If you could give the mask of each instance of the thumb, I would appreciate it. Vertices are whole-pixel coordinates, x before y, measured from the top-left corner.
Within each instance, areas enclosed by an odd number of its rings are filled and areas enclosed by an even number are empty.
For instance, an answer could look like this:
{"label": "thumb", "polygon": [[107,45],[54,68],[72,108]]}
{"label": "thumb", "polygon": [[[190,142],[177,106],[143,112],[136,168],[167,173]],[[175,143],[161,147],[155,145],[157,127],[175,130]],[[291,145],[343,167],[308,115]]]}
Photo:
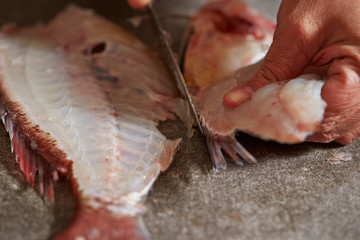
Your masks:
{"label": "thumb", "polygon": [[306,54],[307,50],[303,41],[297,35],[291,36],[291,33],[282,34],[279,38],[278,35],[275,31],[274,40],[260,68],[255,74],[247,83],[239,85],[224,95],[224,103],[229,107],[234,108],[246,101],[250,99],[252,94],[258,89],[268,84],[279,81],[294,78],[301,74],[310,61],[310,57]]}

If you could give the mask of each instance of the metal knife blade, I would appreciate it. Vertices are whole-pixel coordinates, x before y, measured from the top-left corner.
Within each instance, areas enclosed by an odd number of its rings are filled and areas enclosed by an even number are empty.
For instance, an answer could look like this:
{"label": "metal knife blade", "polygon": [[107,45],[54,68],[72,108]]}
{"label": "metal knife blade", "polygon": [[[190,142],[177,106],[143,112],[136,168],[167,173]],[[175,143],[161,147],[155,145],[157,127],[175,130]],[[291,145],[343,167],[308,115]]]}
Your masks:
{"label": "metal knife blade", "polygon": [[173,52],[167,39],[165,30],[162,27],[158,17],[152,6],[148,4],[147,8],[152,17],[159,36],[161,46],[162,44],[162,49],[161,49],[164,60],[177,83],[177,85],[181,93],[189,105],[192,115],[195,121],[196,122],[201,133],[204,134],[204,132],[200,121],[195,107],[190,94],[179,66]]}

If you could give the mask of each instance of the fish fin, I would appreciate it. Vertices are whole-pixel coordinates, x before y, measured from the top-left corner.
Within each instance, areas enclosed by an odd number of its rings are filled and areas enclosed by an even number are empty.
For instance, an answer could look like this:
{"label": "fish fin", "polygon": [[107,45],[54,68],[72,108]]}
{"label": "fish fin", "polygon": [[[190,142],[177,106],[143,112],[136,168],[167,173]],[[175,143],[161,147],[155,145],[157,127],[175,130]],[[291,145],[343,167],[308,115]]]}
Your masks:
{"label": "fish fin", "polygon": [[141,216],[119,215],[110,212],[105,209],[95,209],[84,207],[79,209],[74,218],[67,228],[54,237],[53,240],[96,240],[100,239],[107,240],[150,240],[150,235],[147,230]]}
{"label": "fish fin", "polygon": [[234,138],[213,138],[210,136],[206,136],[207,140],[207,144],[214,167],[216,170],[223,169],[227,169],[227,164],[222,150],[227,153],[232,160],[239,165],[243,166],[243,160],[250,163],[257,163],[256,159]]}
{"label": "fish fin", "polygon": [[30,142],[20,131],[13,123],[10,117],[4,111],[2,118],[5,128],[8,133],[10,137],[11,143],[11,150],[14,154],[17,161],[22,171],[25,175],[27,181],[34,187],[35,187],[36,174],[38,174],[38,181],[40,194],[43,195],[45,194],[49,198],[51,202],[54,202],[54,184],[58,179],[58,173],[56,169],[48,162],[42,157],[34,152],[31,146]]}
{"label": "fish fin", "polygon": [[223,169],[225,170],[227,168],[227,164],[224,156],[219,145],[217,140],[210,138],[212,137],[207,136],[207,144],[214,167],[216,170]]}
{"label": "fish fin", "polygon": [[180,142],[181,142],[181,139],[179,137],[178,139],[172,140],[165,140],[164,145],[165,151],[163,151],[161,157],[160,155],[159,161],[161,166],[161,170],[162,172],[166,170],[168,168],[172,161],[174,154],[177,150]]}

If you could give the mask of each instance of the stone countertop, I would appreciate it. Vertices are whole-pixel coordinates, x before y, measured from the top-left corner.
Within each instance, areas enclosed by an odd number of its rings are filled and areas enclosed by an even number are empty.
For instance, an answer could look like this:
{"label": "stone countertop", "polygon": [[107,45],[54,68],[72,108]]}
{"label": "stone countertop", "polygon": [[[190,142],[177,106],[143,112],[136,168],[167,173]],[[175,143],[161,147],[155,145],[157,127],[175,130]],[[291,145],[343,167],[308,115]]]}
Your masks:
{"label": "stone countertop", "polygon": [[[359,140],[345,147],[334,144],[319,144],[307,143],[295,145],[282,145],[272,142],[265,142],[243,134],[239,137],[244,146],[258,159],[259,163],[240,167],[230,162],[226,171],[214,172],[203,137],[197,133],[189,140],[185,138],[169,169],[158,178],[148,196],[146,203],[148,211],[144,217],[145,222],[153,238],[158,240],[167,239],[222,239],[226,240],[235,239],[360,239],[360,179]],[[0,129],[0,239],[16,239],[39,240],[48,239],[66,226],[75,212],[74,200],[68,183],[63,179],[55,185],[56,203],[52,204],[46,199],[42,198],[26,181],[10,150],[9,138],[1,126]],[[71,1],[35,1],[13,0],[0,2],[0,23],[16,22],[21,25],[34,24],[40,20],[47,21]],[[77,4],[91,8],[115,22],[121,23],[135,13],[122,3],[113,1],[78,0]],[[159,0],[155,7],[166,14],[179,13],[188,15],[206,1],[196,1],[185,0],[179,1]],[[273,20],[280,0],[254,0],[249,2],[256,6]],[[181,124],[164,123],[159,127],[168,137],[177,137],[186,135]],[[353,160],[336,165],[330,164],[327,160],[328,155],[334,152],[348,152],[353,154]],[[149,29],[137,35],[146,41]],[[183,28],[183,24],[179,24],[171,29],[181,34],[178,30]],[[169,28],[172,21],[163,23]]]}

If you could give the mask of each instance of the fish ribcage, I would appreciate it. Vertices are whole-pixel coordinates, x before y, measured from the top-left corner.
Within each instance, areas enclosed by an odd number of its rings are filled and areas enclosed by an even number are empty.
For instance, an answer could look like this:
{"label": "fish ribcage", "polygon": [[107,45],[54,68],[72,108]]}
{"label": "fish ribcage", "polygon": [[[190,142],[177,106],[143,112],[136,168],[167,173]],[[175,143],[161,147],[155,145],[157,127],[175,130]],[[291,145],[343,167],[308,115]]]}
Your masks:
{"label": "fish ribcage", "polygon": [[[80,61],[76,58],[68,58],[60,48],[53,51],[52,47],[39,41],[23,39],[19,40],[9,39],[1,39],[8,44],[1,45],[1,51],[6,51],[7,58],[2,60],[12,69],[4,73],[8,75],[3,79],[12,79],[4,84],[9,84],[11,98],[25,107],[21,109],[32,124],[41,126],[41,130],[47,133],[56,140],[57,147],[67,154],[67,160],[73,161],[73,175],[79,186],[83,198],[91,198],[99,202],[121,207],[127,204],[128,193],[139,201],[151,184],[160,170],[160,165],[157,163],[165,137],[156,129],[154,122],[142,118],[141,114],[137,113],[136,108],[121,103],[121,97],[116,97],[116,92],[112,91],[109,83],[100,81],[79,67],[72,65],[72,61]],[[86,66],[86,61],[82,62]]]}

